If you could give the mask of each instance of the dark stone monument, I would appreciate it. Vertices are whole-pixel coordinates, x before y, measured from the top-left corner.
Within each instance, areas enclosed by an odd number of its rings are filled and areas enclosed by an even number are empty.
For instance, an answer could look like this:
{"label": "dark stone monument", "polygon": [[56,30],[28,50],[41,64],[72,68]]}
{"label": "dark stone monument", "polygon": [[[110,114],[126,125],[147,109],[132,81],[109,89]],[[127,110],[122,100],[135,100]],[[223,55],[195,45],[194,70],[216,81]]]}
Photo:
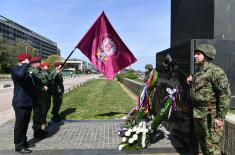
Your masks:
{"label": "dark stone monument", "polygon": [[[179,90],[179,95],[177,99],[177,111],[173,113],[171,118],[166,123],[166,127],[173,133],[174,133],[184,141],[190,147],[194,150],[197,150],[196,142],[193,136],[192,109],[190,99],[190,89],[186,83],[186,79],[188,75],[194,73],[195,69],[194,58],[194,50],[202,43],[208,43],[214,46],[217,50],[217,54],[213,62],[224,69],[228,77],[230,83],[232,94],[232,100],[230,108],[235,108],[235,74],[235,28],[235,0],[229,0],[171,0],[171,47],[163,51],[156,53],[156,67],[160,70],[159,80],[155,97],[156,104],[155,109],[157,113],[162,105],[160,103],[166,94],[164,90],[168,87],[172,88],[175,87]],[[170,56],[171,60],[170,62],[165,58]]]}

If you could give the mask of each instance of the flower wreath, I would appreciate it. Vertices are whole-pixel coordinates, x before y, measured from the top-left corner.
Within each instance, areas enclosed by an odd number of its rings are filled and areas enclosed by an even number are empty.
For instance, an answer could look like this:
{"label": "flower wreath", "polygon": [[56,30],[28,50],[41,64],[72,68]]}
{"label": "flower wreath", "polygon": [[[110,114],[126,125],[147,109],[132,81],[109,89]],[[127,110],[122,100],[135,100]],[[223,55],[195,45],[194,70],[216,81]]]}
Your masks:
{"label": "flower wreath", "polygon": [[151,73],[147,81],[144,85],[143,89],[139,97],[138,102],[138,106],[133,108],[128,114],[128,115],[124,123],[118,130],[118,135],[122,137],[122,141],[119,145],[119,150],[136,149],[147,148],[145,147],[149,144],[154,131],[158,128],[162,121],[168,117],[169,120],[171,112],[175,110],[176,106],[176,96],[177,92],[175,88],[173,89],[167,88],[166,90],[168,94],[163,100],[163,106],[159,112],[155,115],[153,115],[149,106],[149,94],[151,94],[157,84],[158,78],[158,73],[156,69],[154,69]]}

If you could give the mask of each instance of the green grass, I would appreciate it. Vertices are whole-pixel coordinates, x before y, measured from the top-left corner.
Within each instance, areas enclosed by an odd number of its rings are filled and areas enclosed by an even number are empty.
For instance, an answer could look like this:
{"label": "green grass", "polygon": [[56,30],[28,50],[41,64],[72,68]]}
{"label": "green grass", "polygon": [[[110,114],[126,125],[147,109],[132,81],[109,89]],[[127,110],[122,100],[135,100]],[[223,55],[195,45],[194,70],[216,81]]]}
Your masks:
{"label": "green grass", "polygon": [[120,86],[117,81],[99,80],[93,80],[82,86],[73,90],[69,93],[65,94],[60,112],[62,117],[68,120],[88,120],[107,119],[111,119],[120,118],[124,116],[129,112],[132,107],[136,105],[129,97]]}

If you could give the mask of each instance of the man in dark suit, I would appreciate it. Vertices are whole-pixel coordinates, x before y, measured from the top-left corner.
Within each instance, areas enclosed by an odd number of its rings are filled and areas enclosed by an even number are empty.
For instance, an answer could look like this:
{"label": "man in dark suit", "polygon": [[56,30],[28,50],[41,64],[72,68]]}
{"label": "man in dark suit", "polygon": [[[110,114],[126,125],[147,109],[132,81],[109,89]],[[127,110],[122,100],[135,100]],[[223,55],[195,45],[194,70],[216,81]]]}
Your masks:
{"label": "man in dark suit", "polygon": [[17,56],[17,59],[18,63],[12,70],[12,74],[11,72],[13,82],[14,84],[14,92],[12,104],[15,112],[15,118],[14,135],[15,151],[22,153],[29,153],[33,152],[29,149],[28,150],[29,145],[27,141],[27,137],[26,135],[28,128],[28,126],[30,119],[32,108],[33,103],[34,105],[35,99],[35,87],[34,82],[31,76],[28,71],[29,66],[30,68],[29,61],[30,57],[31,59],[31,55],[26,53],[22,53]]}

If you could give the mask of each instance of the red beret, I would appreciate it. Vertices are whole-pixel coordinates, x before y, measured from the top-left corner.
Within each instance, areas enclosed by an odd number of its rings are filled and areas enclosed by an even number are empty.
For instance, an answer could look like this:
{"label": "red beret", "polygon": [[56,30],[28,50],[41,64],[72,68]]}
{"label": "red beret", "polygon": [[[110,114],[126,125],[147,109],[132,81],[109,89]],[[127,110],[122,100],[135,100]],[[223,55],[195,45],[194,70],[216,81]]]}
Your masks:
{"label": "red beret", "polygon": [[27,53],[22,53],[18,55],[17,56],[17,60],[20,61],[24,61],[26,59],[30,59],[31,57],[31,55]]}
{"label": "red beret", "polygon": [[42,58],[38,56],[34,57],[32,57],[30,61],[30,63],[35,62],[41,61]]}
{"label": "red beret", "polygon": [[49,69],[50,65],[49,62],[42,62],[41,65],[41,67],[43,67],[47,66]]}
{"label": "red beret", "polygon": [[55,62],[55,66],[58,66],[64,64],[61,62]]}

